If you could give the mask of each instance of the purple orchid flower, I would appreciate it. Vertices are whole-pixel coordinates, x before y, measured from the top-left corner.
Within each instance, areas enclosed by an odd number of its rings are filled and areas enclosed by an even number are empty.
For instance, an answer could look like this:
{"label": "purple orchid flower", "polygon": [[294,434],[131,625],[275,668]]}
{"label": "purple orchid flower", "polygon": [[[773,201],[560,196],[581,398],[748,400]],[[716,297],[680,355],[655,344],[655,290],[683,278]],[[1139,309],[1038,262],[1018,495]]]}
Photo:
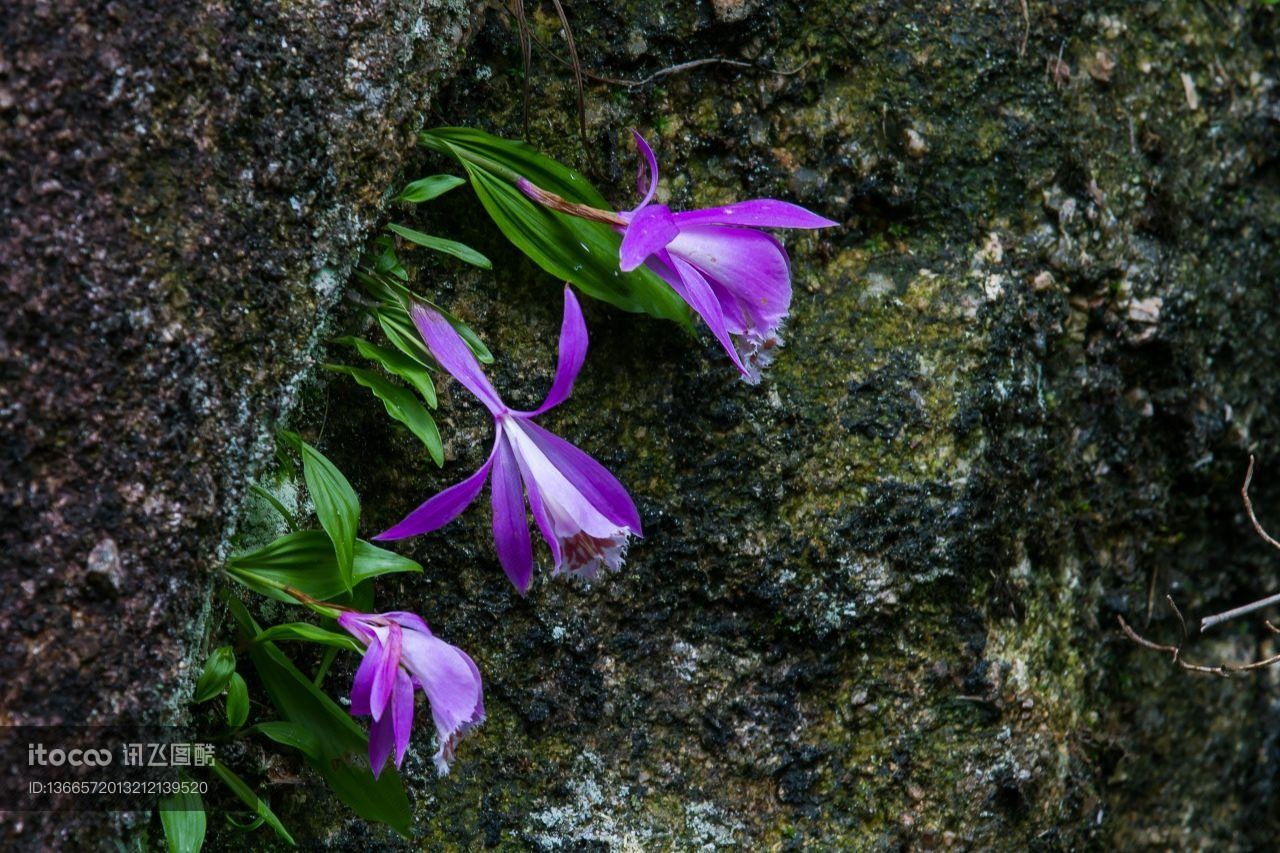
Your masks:
{"label": "purple orchid flower", "polygon": [[533,419],[567,400],[586,356],[588,337],[581,309],[571,290],[566,286],[557,370],[551,389],[539,409],[526,412],[507,408],[472,353],[447,319],[429,306],[414,304],[409,313],[432,354],[441,366],[481,401],[493,416],[497,432],[492,452],[476,474],[427,500],[397,525],[373,538],[380,540],[394,540],[426,533],[446,525],[472,503],[492,474],[492,523],[496,549],[505,573],[522,595],[527,594],[532,578],[534,562],[524,498],[526,494],[536,522],[555,559],[554,574],[591,580],[602,567],[617,571],[622,565],[629,536],[642,536],[640,517],[626,489],[600,464],[578,448],[534,423]]}
{"label": "purple orchid flower", "polygon": [[658,185],[658,168],[654,153],[640,134],[632,130],[641,159],[636,184],[644,198],[635,209],[614,214],[566,201],[520,178],[518,187],[534,200],[561,212],[610,224],[623,235],[619,258],[621,271],[631,271],[643,264],[665,280],[704,321],[749,383],[756,385],[781,344],[780,329],[790,309],[791,289],[789,256],[780,242],[757,228],[815,229],[839,224],[788,202],[766,199],[749,200],[720,207],[674,213],[665,205],[651,203]]}
{"label": "purple orchid flower", "polygon": [[351,695],[351,713],[372,716],[369,743],[369,759],[374,778],[378,777],[393,749],[396,768],[401,766],[409,741],[414,709],[413,689],[420,687],[428,698],[437,731],[439,747],[434,759],[438,774],[446,775],[457,744],[466,733],[483,722],[485,716],[481,676],[473,660],[460,649],[435,637],[420,616],[402,611],[370,615],[347,610],[339,615],[338,623],[367,647],[354,679]]}

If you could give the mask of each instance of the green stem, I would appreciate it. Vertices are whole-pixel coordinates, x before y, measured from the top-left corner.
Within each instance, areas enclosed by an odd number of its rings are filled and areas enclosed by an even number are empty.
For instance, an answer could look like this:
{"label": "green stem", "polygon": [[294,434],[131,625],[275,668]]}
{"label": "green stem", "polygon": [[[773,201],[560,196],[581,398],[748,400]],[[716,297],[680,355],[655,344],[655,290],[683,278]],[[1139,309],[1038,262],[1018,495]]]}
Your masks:
{"label": "green stem", "polygon": [[[353,609],[340,605],[326,603],[314,598],[291,586],[259,577],[254,577],[255,582],[265,585],[284,593],[293,598],[299,603],[317,613],[335,620],[345,611],[351,611]],[[232,572],[224,570],[224,574],[231,579],[239,582],[239,578]]]}
{"label": "green stem", "polygon": [[313,682],[317,688],[321,687],[323,681],[339,649],[335,646],[331,646],[326,649],[321,662],[314,677]]}

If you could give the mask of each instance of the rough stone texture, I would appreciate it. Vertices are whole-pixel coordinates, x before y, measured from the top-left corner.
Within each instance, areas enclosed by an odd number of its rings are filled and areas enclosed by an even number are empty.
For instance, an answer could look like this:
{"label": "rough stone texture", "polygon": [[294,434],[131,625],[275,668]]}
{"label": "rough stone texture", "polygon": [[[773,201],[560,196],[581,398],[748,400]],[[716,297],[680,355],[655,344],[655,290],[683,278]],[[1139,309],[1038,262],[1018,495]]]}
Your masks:
{"label": "rough stone texture", "polygon": [[288,401],[326,314],[422,120],[429,93],[457,58],[471,27],[469,5],[458,0],[269,3],[41,2],[8,3],[0,30],[0,428],[4,440],[1,548],[6,592],[0,613],[0,724],[165,717],[179,700],[192,642],[199,644],[208,583],[232,509],[243,496],[253,447]]}
{"label": "rough stone texture", "polygon": [[[734,24],[717,18],[718,4],[597,2],[571,7],[584,64],[612,76],[641,78],[668,63],[719,55],[762,64],[761,69],[703,67],[634,89],[593,85],[588,110],[593,176],[621,206],[632,202],[632,124],[658,143],[665,199],[680,208],[763,194],[792,198],[843,222],[835,234],[785,237],[795,260],[796,300],[785,352],[759,389],[738,384],[722,355],[667,325],[588,304],[593,350],[572,400],[544,422],[602,459],[635,493],[648,526],[625,571],[585,592],[542,578],[526,601],[513,594],[494,560],[484,501],[447,530],[402,546],[427,566],[427,577],[382,585],[381,604],[421,610],[441,634],[471,651],[487,676],[490,723],[462,747],[453,776],[434,779],[425,732],[406,768],[420,813],[415,846],[464,842],[553,849],[826,848],[1249,848],[1275,839],[1275,681],[1270,674],[1229,681],[1186,675],[1122,639],[1117,613],[1162,640],[1178,633],[1160,598],[1167,589],[1195,616],[1274,589],[1274,558],[1251,535],[1236,496],[1249,450],[1261,453],[1257,501],[1280,519],[1275,360],[1280,353],[1274,241],[1280,228],[1274,11],[1195,3],[1030,3],[1029,35],[1018,3],[763,3]],[[495,238],[474,202],[461,191],[426,209],[422,227],[476,244],[495,259],[494,275],[428,265],[419,280],[482,332],[498,356],[494,380],[520,404],[534,404],[551,379],[560,290]],[[311,402],[310,428],[366,497],[366,530],[382,529],[430,493],[470,473],[488,451],[488,418],[457,386],[446,387],[440,414],[451,457],[443,473],[351,383],[334,380]],[[446,121],[519,134],[519,53],[507,19],[494,13],[441,110]],[[543,56],[533,79],[532,142],[581,166],[568,71]],[[1257,623],[1242,622],[1197,645],[1199,659],[1240,660],[1271,648]],[[336,848],[366,836],[313,818],[314,801],[300,798],[290,817]],[[549,15],[537,15],[538,37],[564,51]]]}

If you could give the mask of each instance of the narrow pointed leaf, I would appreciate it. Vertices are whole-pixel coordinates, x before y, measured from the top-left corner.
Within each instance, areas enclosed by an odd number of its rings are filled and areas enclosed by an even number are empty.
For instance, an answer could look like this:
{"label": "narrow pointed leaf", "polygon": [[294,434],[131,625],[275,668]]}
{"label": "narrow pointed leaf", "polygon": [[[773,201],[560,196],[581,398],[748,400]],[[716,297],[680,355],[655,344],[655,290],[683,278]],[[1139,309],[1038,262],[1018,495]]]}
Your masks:
{"label": "narrow pointed leaf", "polygon": [[256,637],[257,642],[294,640],[320,644],[347,650],[358,654],[363,652],[363,647],[348,634],[331,631],[313,624],[301,622],[278,624],[265,630]]}
{"label": "narrow pointed leaf", "polygon": [[623,273],[619,267],[620,237],[606,225],[573,217],[543,208],[528,198],[514,186],[482,169],[463,161],[474,189],[486,210],[508,239],[553,277],[576,284],[584,293],[630,312],[643,313],[689,325],[688,310],[670,286],[645,266]]}
{"label": "narrow pointed leaf", "polygon": [[610,209],[609,203],[580,173],[542,154],[525,142],[504,139],[474,128],[458,127],[442,127],[420,133],[420,142],[425,146],[452,156],[455,149],[472,153],[485,168],[513,182],[518,177],[523,177],[540,187],[555,193],[570,201],[581,203],[600,209]]}
{"label": "narrow pointed leaf", "polygon": [[318,759],[321,754],[319,745],[314,734],[304,726],[288,721],[270,721],[257,724],[247,730],[248,733],[260,733],[275,742],[298,750],[309,758]]}
{"label": "narrow pointed leaf", "polygon": [[242,676],[237,673],[233,673],[227,687],[226,714],[228,725],[233,729],[237,729],[244,725],[247,719],[249,710],[249,702],[247,685]]}
{"label": "narrow pointed leaf", "polygon": [[688,308],[663,280],[644,266],[623,274],[618,267],[621,237],[607,225],[557,213],[536,204],[517,189],[513,182],[521,177],[570,201],[609,211],[614,209],[582,175],[543,155],[525,143],[502,139],[471,128],[437,128],[419,135],[422,144],[458,160],[466,170],[476,194],[490,216],[511,242],[553,277],[571,282],[589,295],[628,311],[647,313],[692,328]]}
{"label": "narrow pointed leaf", "polygon": [[282,518],[290,531],[297,530],[299,526],[297,520],[291,512],[286,508],[276,496],[258,484],[251,484],[250,491],[267,502]]}
{"label": "narrow pointed leaf", "polygon": [[479,252],[464,244],[458,242],[432,236],[399,224],[388,224],[388,229],[407,240],[417,245],[452,256],[469,264],[485,269],[491,269],[492,265],[489,259]]}
{"label": "narrow pointed leaf", "polygon": [[394,200],[411,203],[420,203],[431,200],[465,183],[465,180],[457,176],[440,174],[431,176],[412,182],[404,187]]}
{"label": "narrow pointed leaf", "polygon": [[356,337],[343,337],[336,341],[353,347],[364,357],[379,364],[383,369],[409,382],[423,397],[429,407],[435,409],[438,402],[434,383],[427,368],[422,362],[398,349],[384,347]]}
{"label": "narrow pointed leaf", "polygon": [[[183,793],[176,793],[161,800],[158,805],[159,814],[169,853],[199,853],[204,843],[207,827],[207,819],[202,798],[196,789]],[[192,781],[186,773],[179,772],[179,782],[191,783]]]}
{"label": "narrow pointed leaf", "polygon": [[341,576],[346,589],[350,590],[354,584],[353,575],[354,552],[360,509],[358,498],[344,475],[321,453],[294,433],[282,431],[282,435],[302,456],[304,477],[321,525],[332,540]]}
{"label": "narrow pointed leaf", "polygon": [[362,386],[369,389],[384,404],[384,408],[391,417],[408,427],[426,447],[438,467],[443,465],[443,446],[436,424],[424,406],[406,389],[393,383],[377,374],[367,370],[350,366],[328,364],[325,369],[351,376]]}
{"label": "narrow pointed leaf", "polygon": [[211,769],[238,798],[275,830],[277,835],[291,846],[297,846],[295,841],[266,803],[258,797],[250,787],[236,774],[220,762],[215,761]]}
{"label": "narrow pointed leaf", "polygon": [[220,694],[226,687],[235,671],[236,664],[234,652],[231,646],[221,646],[211,653],[198,680],[193,701],[198,704],[209,700]]}

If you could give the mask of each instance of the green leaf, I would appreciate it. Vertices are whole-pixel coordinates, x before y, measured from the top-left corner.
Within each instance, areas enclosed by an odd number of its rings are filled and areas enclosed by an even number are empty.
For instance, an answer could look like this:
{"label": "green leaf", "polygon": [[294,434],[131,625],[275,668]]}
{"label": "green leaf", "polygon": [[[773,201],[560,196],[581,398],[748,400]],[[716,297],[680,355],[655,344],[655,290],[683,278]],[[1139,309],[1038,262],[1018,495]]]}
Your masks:
{"label": "green leaf", "polygon": [[443,127],[424,132],[418,137],[423,145],[450,156],[457,156],[457,151],[466,152],[484,168],[512,182],[521,177],[570,201],[581,203],[600,209],[612,210],[612,206],[580,173],[540,153],[526,142],[504,139],[474,128],[458,127]]}
{"label": "green leaf", "polygon": [[250,821],[242,823],[232,813],[226,813],[224,816],[227,822],[236,829],[243,832],[250,832],[265,824],[265,820],[261,816],[256,816]]}
{"label": "green leaf", "polygon": [[423,144],[460,160],[483,206],[508,239],[553,277],[572,282],[587,294],[628,311],[647,313],[692,328],[689,309],[668,284],[645,266],[624,274],[619,268],[621,237],[607,225],[554,212],[532,201],[513,184],[517,176],[526,178],[538,186],[571,201],[606,210],[614,209],[580,174],[538,153],[525,143],[506,140],[469,128],[439,128],[420,135]]}
{"label": "green leaf", "polygon": [[689,325],[688,311],[683,302],[670,287],[645,266],[623,274],[618,265],[620,238],[608,226],[555,212],[537,205],[516,188],[487,172],[464,161],[475,191],[491,217],[511,242],[555,278],[572,282],[589,295],[627,311],[643,313]]}
{"label": "green leaf", "polygon": [[465,183],[465,180],[456,176],[440,174],[435,175],[412,182],[405,187],[393,200],[414,203],[419,203],[431,200]]}
{"label": "green leaf", "polygon": [[271,507],[282,517],[290,531],[297,530],[299,526],[297,520],[291,512],[281,503],[279,499],[268,490],[257,484],[251,484],[250,491],[257,496],[268,502]]}
{"label": "green leaf", "polygon": [[[337,598],[350,590],[342,578],[332,542],[323,531],[309,530],[287,534],[260,548],[231,558],[227,565],[227,572],[233,577],[261,594],[279,601],[296,604],[296,599],[281,590],[284,586],[292,587],[321,601]],[[422,567],[416,562],[362,540],[356,540],[352,578],[355,586],[384,574],[404,572],[422,572]]]}
{"label": "green leaf", "polygon": [[389,339],[403,352],[424,363],[434,360],[409,316],[406,305],[413,300],[429,304],[448,319],[482,364],[491,364],[494,360],[492,354],[472,329],[457,317],[434,302],[402,285],[370,274],[357,271],[357,277],[371,295],[382,303],[378,308],[373,310]]}
{"label": "green leaf", "polygon": [[438,402],[435,387],[427,367],[415,357],[400,350],[384,347],[359,338],[350,336],[337,339],[336,343],[342,343],[353,347],[364,357],[377,363],[391,374],[398,376],[411,384],[423,397],[429,407],[435,409]]}
{"label": "green leaf", "polygon": [[[312,683],[318,687],[322,686],[324,679],[328,672],[338,652],[338,647],[330,646],[326,648],[321,660],[312,679]],[[358,606],[356,607],[363,612],[369,612],[373,610],[371,601],[368,607]],[[362,590],[367,588],[372,590],[372,584],[368,584],[357,587],[357,594]]]}
{"label": "green leaf", "polygon": [[234,652],[231,646],[224,645],[216,649],[211,653],[197,682],[193,703],[198,704],[210,700],[222,692],[235,672],[236,664]]}
{"label": "green leaf", "polygon": [[[169,853],[199,853],[204,843],[207,826],[207,820],[202,799],[198,791],[193,789],[185,793],[176,793],[161,800],[158,805],[159,814]],[[179,773],[179,782],[191,783],[191,779],[184,773]]]}
{"label": "green leaf", "polygon": [[280,435],[302,455],[304,477],[321,525],[332,540],[342,581],[348,591],[354,586],[353,567],[356,533],[360,512],[359,500],[347,479],[325,456],[294,433],[282,431]]}
{"label": "green leaf", "polygon": [[244,725],[247,719],[249,711],[249,701],[247,685],[242,676],[237,673],[233,673],[227,685],[226,714],[228,725],[233,729],[237,729]]}
{"label": "green leaf", "polygon": [[387,380],[380,375],[361,368],[343,365],[327,364],[326,369],[351,376],[361,385],[369,389],[382,402],[389,416],[407,426],[427,448],[438,467],[443,465],[443,447],[437,426],[425,407],[406,389]]}
{"label": "green leaf", "polygon": [[[320,757],[308,760],[326,779],[336,795],[363,818],[387,824],[407,838],[411,821],[408,801],[399,774],[388,767],[375,780],[368,767],[368,741],[363,731],[347,713],[320,690],[271,642],[254,642],[249,645],[249,655],[272,702],[286,720],[312,732]],[[231,614],[247,639],[254,640],[261,631],[241,602],[229,596],[227,601]]]}
{"label": "green leaf", "polygon": [[372,311],[387,338],[401,353],[419,360],[432,360],[430,353],[425,344],[418,335],[406,312],[391,307],[383,306]]}
{"label": "green leaf", "polygon": [[294,640],[321,644],[341,648],[360,654],[365,650],[354,638],[344,633],[335,632],[306,622],[295,622],[276,625],[261,632],[255,642]]}
{"label": "green leaf", "polygon": [[288,721],[269,721],[255,725],[246,731],[250,733],[259,733],[264,735],[275,742],[298,750],[309,758],[318,759],[321,754],[319,745],[314,734],[304,726]]}
{"label": "green leaf", "polygon": [[230,790],[256,814],[272,827],[280,838],[292,846],[297,846],[295,841],[266,803],[258,797],[250,787],[238,776],[220,762],[216,761],[211,768]]}
{"label": "green leaf", "polygon": [[469,264],[485,269],[492,269],[492,265],[489,259],[479,252],[464,244],[458,242],[432,236],[398,224],[387,224],[389,230],[409,241],[423,247],[455,257]]}

